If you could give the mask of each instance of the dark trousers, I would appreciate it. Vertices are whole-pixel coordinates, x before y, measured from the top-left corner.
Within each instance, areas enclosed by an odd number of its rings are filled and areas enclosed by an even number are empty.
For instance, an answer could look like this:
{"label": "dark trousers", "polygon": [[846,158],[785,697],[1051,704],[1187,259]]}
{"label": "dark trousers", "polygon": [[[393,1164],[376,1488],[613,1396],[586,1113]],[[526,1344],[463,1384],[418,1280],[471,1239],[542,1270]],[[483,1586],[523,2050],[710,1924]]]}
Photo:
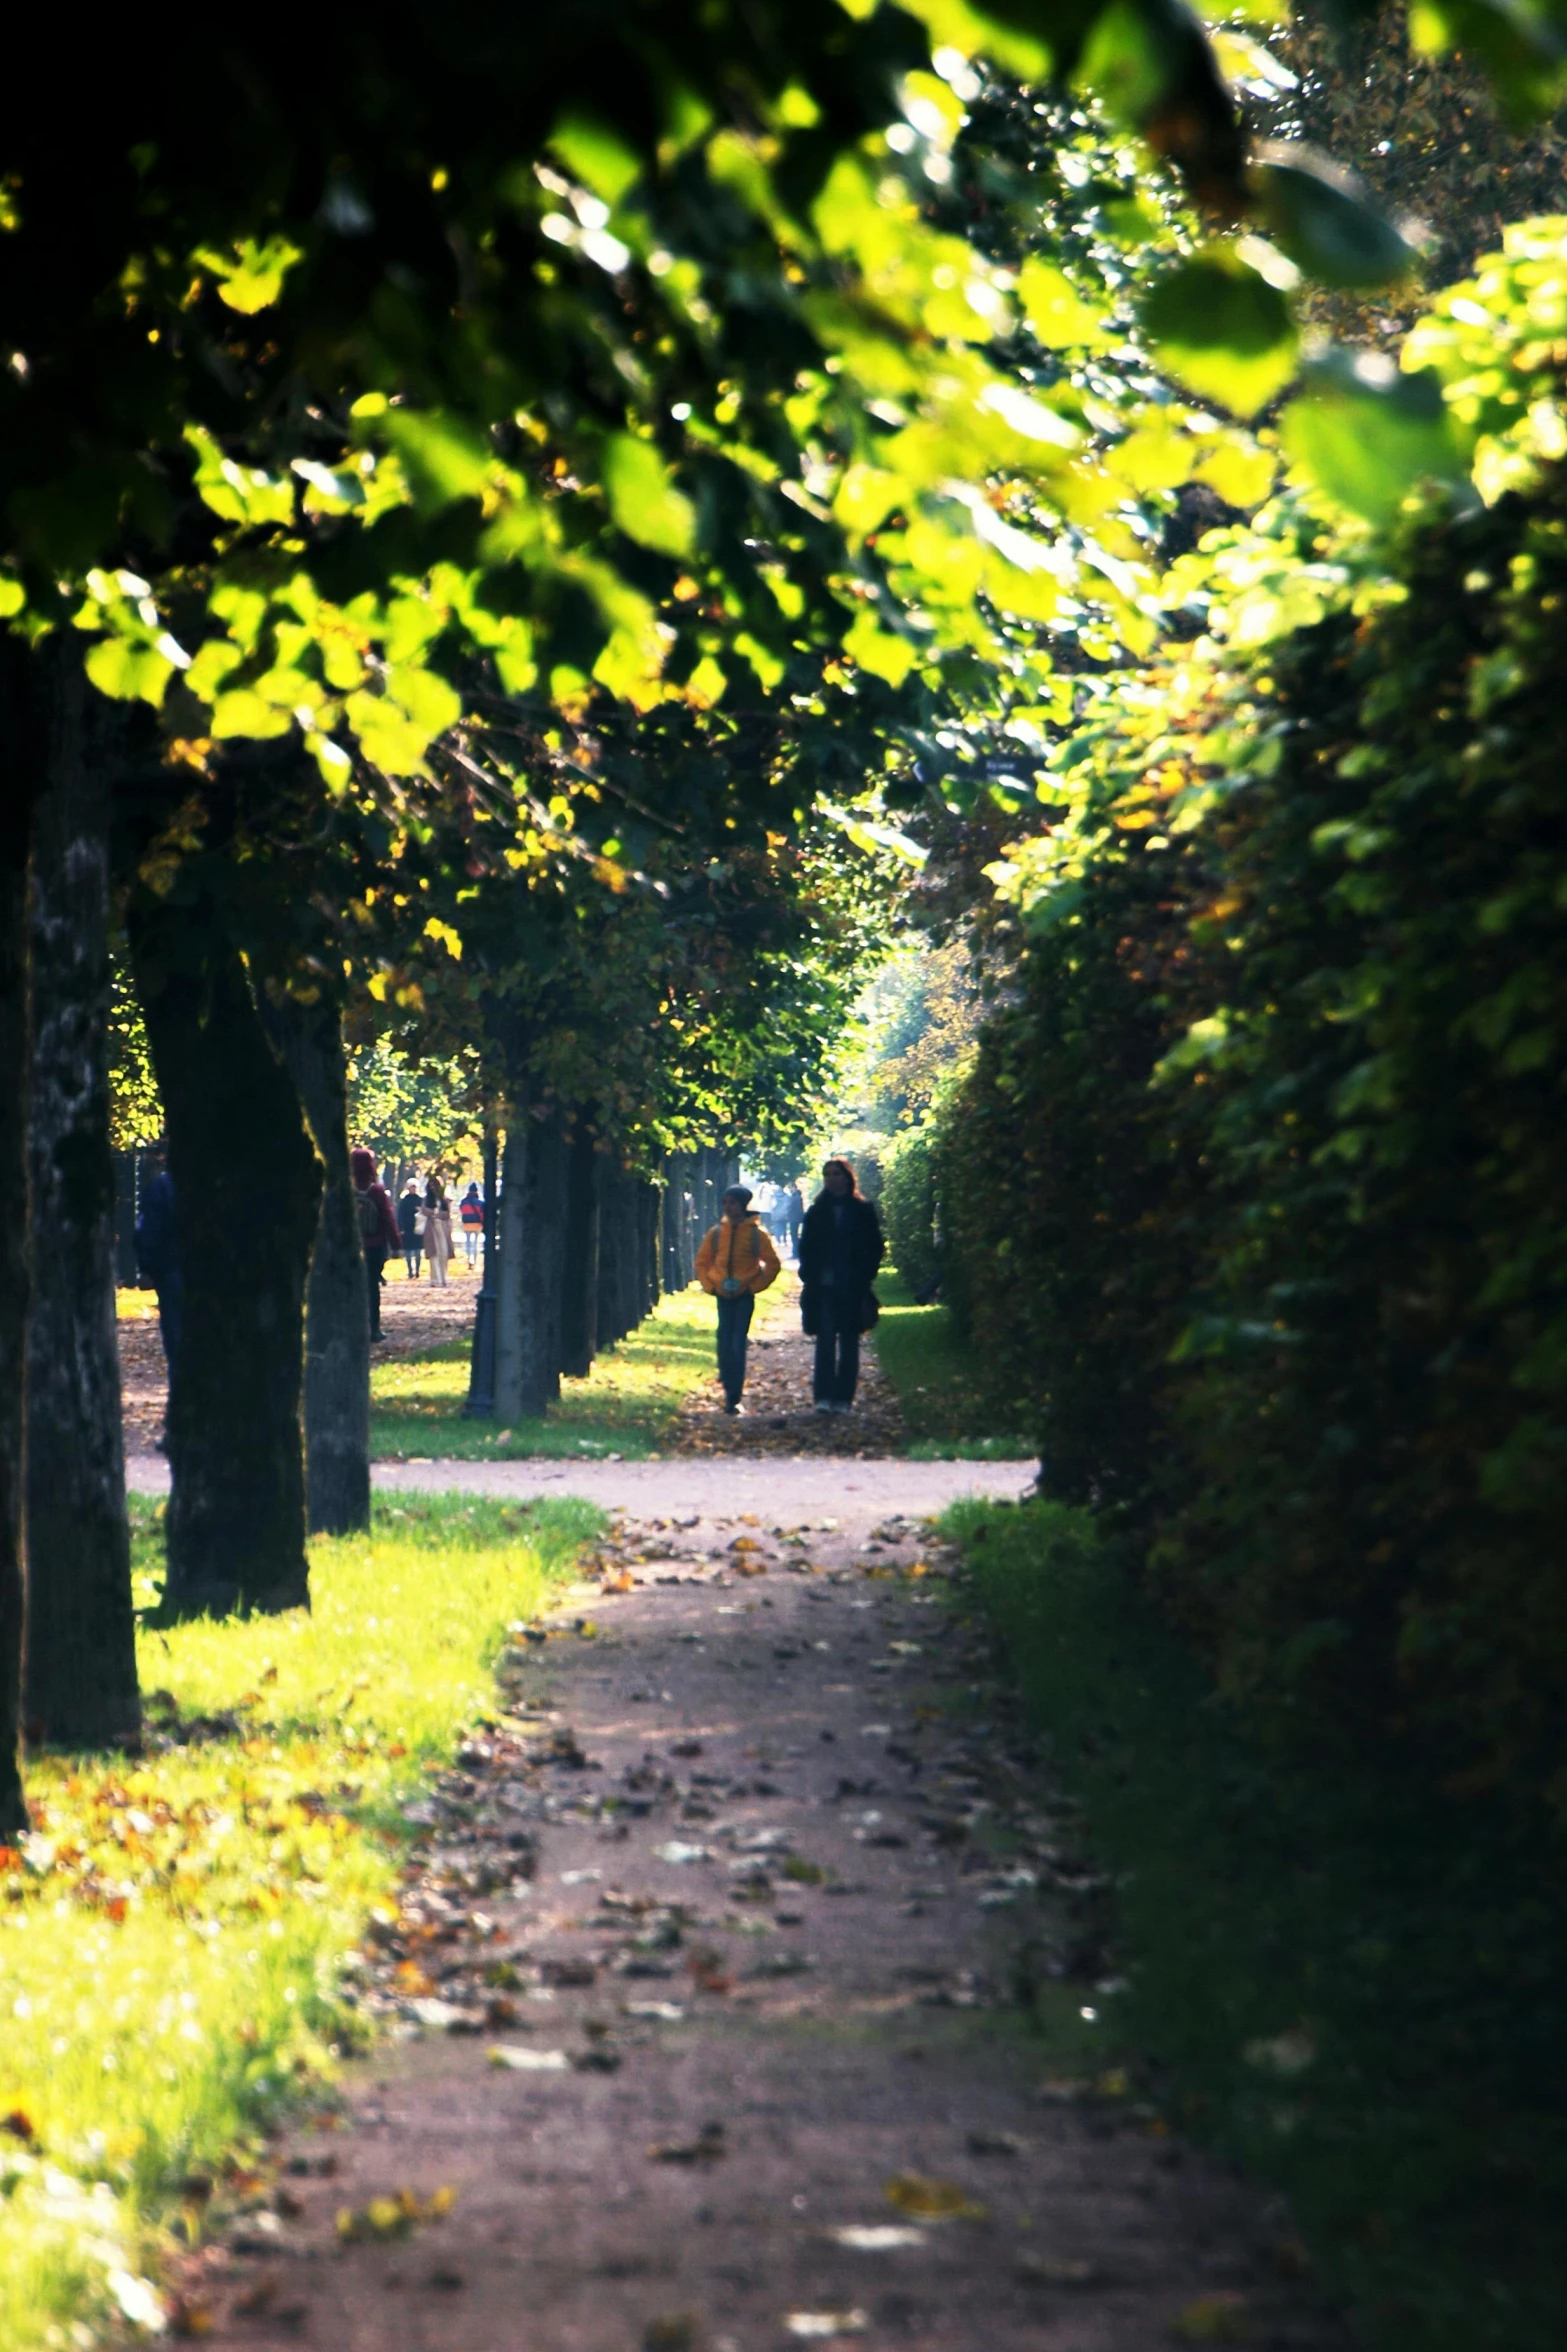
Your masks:
{"label": "dark trousers", "polygon": [[738,1404],[743,1391],[747,1369],[748,1335],[754,1309],[754,1297],[747,1292],[736,1296],[717,1298],[717,1354],[719,1374],[728,1404]]}
{"label": "dark trousers", "polygon": [[381,1283],[388,1253],[385,1246],[366,1244],[364,1248],[371,1338],[378,1339],[382,1336],[381,1325]]}
{"label": "dark trousers", "polygon": [[405,1243],[403,1250],[409,1280],[417,1279],[422,1251],[422,1240],[417,1239]]}
{"label": "dark trousers", "polygon": [[820,1328],[816,1339],[813,1381],[814,1400],[852,1405],[859,1369],[860,1335],[857,1302],[836,1309],[829,1298],[822,1303]]}

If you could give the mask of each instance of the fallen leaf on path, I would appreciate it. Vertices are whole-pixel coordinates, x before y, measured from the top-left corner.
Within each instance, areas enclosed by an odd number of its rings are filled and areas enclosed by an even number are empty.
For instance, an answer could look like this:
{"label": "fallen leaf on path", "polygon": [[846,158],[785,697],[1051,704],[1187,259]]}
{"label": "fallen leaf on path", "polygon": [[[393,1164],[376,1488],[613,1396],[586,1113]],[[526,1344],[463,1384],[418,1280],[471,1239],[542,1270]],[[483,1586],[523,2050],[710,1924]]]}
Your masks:
{"label": "fallen leaf on path", "polygon": [[438,1998],[414,1999],[410,2005],[413,2014],[419,2023],[429,2030],[456,2034],[481,2031],[484,2024],[483,2012],[477,2008],[469,2009]]}
{"label": "fallen leaf on path", "polygon": [[728,2152],[725,2128],[721,2122],[711,2122],[705,2125],[694,2140],[655,2143],[648,2150],[649,2160],[685,2164],[708,2164],[723,2158]]}
{"label": "fallen leaf on path", "polygon": [[1025,2252],[1017,2258],[1016,2271],[1017,2278],[1024,2284],[1060,2286],[1080,2286],[1092,2283],[1100,2276],[1097,2267],[1087,2259],[1059,2258]]}
{"label": "fallen leaf on path", "polygon": [[831,2228],[825,2233],[832,2241],[849,2250],[876,2253],[920,2246],[926,2242],[922,2229],[903,2225],[886,2224],[882,2225],[843,2225]]}
{"label": "fallen leaf on path", "polygon": [[710,1858],[710,1849],[703,1845],[671,1840],[655,1849],[656,1856],[667,1863],[680,1865],[693,1863]]}
{"label": "fallen leaf on path", "polygon": [[1016,2157],[1026,2152],[1027,2143],[1018,2135],[1012,2132],[976,2129],[968,2131],[966,2143],[969,2152],[976,2155],[990,2155]]}
{"label": "fallen leaf on path", "polygon": [[787,2333],[796,2339],[814,2341],[829,2341],[835,2338],[866,2333],[869,2326],[868,2316],[863,2310],[852,2308],[840,2311],[796,2311],[785,2314],[783,2323]]}
{"label": "fallen leaf on path", "polygon": [[563,2049],[537,2050],[516,2046],[496,2044],[487,2053],[491,2066],[521,2072],[557,2072],[566,2070],[570,2061]]}
{"label": "fallen leaf on path", "polygon": [[454,2205],[457,2193],[454,2187],[444,2186],[422,2201],[414,2191],[404,2187],[392,2196],[373,2198],[362,2208],[340,2208],[335,2222],[339,2241],[349,2244],[394,2240],[408,2236],[417,2224],[440,2220]]}
{"label": "fallen leaf on path", "polygon": [[624,2005],[624,2012],[628,2017],[661,2022],[678,2022],[683,2020],[686,2013],[680,2005],[671,2002],[653,2001],[632,2001]]}
{"label": "fallen leaf on path", "polygon": [[212,2308],[203,2300],[176,2292],[169,2299],[165,2322],[171,2334],[180,2339],[197,2339],[213,2334],[216,2322]]}
{"label": "fallen leaf on path", "polygon": [[699,2352],[702,2339],[701,2323],[697,2315],[690,2313],[658,2316],[648,2322],[643,2335],[643,2352]]}
{"label": "fallen leaf on path", "polygon": [[985,2217],[986,2208],[974,2201],[957,2183],[912,2173],[901,2173],[891,2178],[886,2187],[886,2199],[897,2210],[920,2220],[940,2222],[955,2219],[977,2220]]}
{"label": "fallen leaf on path", "polygon": [[1197,2343],[1237,2344],[1247,2342],[1251,2336],[1250,2313],[1244,2296],[1232,2290],[1220,2290],[1197,2297],[1169,2322],[1170,2332],[1181,2342]]}

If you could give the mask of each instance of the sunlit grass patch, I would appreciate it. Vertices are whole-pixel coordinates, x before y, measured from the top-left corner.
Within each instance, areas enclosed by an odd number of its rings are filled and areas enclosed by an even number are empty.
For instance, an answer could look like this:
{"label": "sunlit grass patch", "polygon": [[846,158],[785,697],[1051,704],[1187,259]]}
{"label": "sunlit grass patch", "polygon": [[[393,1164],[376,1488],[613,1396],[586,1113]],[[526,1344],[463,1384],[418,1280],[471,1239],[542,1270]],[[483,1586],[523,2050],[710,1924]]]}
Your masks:
{"label": "sunlit grass patch", "polygon": [[523,1420],[509,1426],[463,1418],[469,1383],[468,1340],[443,1343],[417,1356],[378,1363],[372,1370],[372,1453],[378,1458],[590,1458],[612,1454],[641,1459],[668,1443],[684,1396],[714,1371],[714,1311],[712,1299],[694,1287],[666,1297],[635,1332],[599,1357],[587,1377],[562,1381],[562,1398],[546,1420]]}
{"label": "sunlit grass patch", "polygon": [[890,1266],[878,1277],[877,1290],[883,1307],[876,1331],[877,1356],[884,1376],[897,1395],[907,1436],[906,1453],[916,1459],[1028,1459],[1031,1446],[1016,1417],[997,1412],[994,1398],[986,1394],[979,1363],[953,1332],[951,1310],[938,1303],[920,1307],[903,1278]]}
{"label": "sunlit grass patch", "polygon": [[[336,1995],[336,1966],[373,1904],[391,1893],[401,1853],[398,1805],[492,1699],[486,1669],[509,1621],[532,1614],[599,1523],[588,1505],[406,1495],[378,1508],[372,1534],[312,1545],[313,1614],[142,1632],[140,1665],[154,1739],[145,1759],[31,1759],[32,1836],[0,1854],[0,2343],[7,2352],[73,2340],[61,2330],[146,2298],[143,2267],[182,2177],[219,2165],[286,2097],[327,2072],[350,2019]],[[150,1599],[159,1562],[161,1504],[133,1502],[139,1598]]]}

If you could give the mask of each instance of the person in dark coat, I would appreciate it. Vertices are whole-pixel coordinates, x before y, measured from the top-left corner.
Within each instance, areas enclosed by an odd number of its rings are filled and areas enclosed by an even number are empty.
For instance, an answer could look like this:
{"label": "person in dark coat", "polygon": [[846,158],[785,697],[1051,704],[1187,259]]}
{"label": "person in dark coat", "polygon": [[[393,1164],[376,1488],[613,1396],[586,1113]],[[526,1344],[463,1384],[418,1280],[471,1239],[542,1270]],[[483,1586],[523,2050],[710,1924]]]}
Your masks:
{"label": "person in dark coat", "polygon": [[396,1217],[409,1281],[418,1277],[422,1248],[421,1222],[422,1202],[411,1179],[397,1203]]}
{"label": "person in dark coat", "polygon": [[378,1180],[374,1155],[362,1146],[349,1152],[355,1200],[366,1270],[371,1340],[381,1340],[381,1290],[387,1257],[397,1252],[401,1245],[398,1224],[389,1193]]}
{"label": "person in dark coat", "polygon": [[859,1193],[853,1167],[843,1158],[832,1158],[823,1167],[823,1190],[804,1216],[798,1248],[804,1330],[816,1341],[813,1380],[814,1405],[818,1413],[847,1413],[852,1407],[858,1378],[860,1337],[876,1319],[872,1286],[885,1249],[876,1207]]}
{"label": "person in dark coat", "polygon": [[792,1180],[785,1189],[784,1210],[784,1229],[789,1253],[797,1258],[805,1210],[798,1183]]}
{"label": "person in dark coat", "polygon": [[141,1283],[156,1290],[161,1338],[166,1361],[171,1377],[182,1326],[183,1284],[178,1244],[174,1184],[165,1163],[142,1190],[133,1236]]}

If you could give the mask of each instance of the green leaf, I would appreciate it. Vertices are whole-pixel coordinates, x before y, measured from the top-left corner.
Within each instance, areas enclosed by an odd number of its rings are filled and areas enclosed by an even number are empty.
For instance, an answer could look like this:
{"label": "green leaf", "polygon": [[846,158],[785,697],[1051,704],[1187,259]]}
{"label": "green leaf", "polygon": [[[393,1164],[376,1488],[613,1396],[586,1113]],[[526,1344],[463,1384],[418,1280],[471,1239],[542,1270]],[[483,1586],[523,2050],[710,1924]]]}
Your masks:
{"label": "green leaf", "polygon": [[211,732],[215,738],[267,739],[286,734],[294,723],[290,712],[266,701],[258,694],[245,687],[218,696],[212,708]]}
{"label": "green leaf", "polygon": [[1422,480],[1467,484],[1466,458],[1435,372],[1401,373],[1380,355],[1335,350],[1305,369],[1305,390],[1286,407],[1281,420],[1281,436],[1288,455],[1340,504],[1373,522],[1386,521]]}
{"label": "green leaf", "polygon": [[895,689],[900,688],[921,657],[916,648],[905,639],[881,630],[870,612],[862,610],[845,636],[844,651],[860,669],[883,679]]}
{"label": "green leaf", "polygon": [[614,208],[642,174],[643,162],[605,122],[587,113],[569,110],[557,123],[549,141],[575,178]]}
{"label": "green leaf", "polygon": [[661,454],[652,443],[627,434],[618,434],[606,441],[603,460],[604,487],[614,521],[632,540],[674,557],[690,555],[695,538],[695,509],[673,485]]}
{"label": "green leaf", "polygon": [[1029,325],[1038,340],[1050,348],[1081,347],[1099,341],[1103,325],[1102,312],[1083,298],[1062,270],[1036,257],[1025,262],[1019,276],[1018,294]]}
{"label": "green leaf", "polygon": [[104,694],[114,699],[146,701],[156,707],[160,704],[174,665],[152,646],[132,643],[115,636],[96,642],[86,656],[85,666],[91,682]]}
{"label": "green leaf", "polygon": [[1356,182],[1305,147],[1271,145],[1262,151],[1265,157],[1255,173],[1262,218],[1279,247],[1307,274],[1329,285],[1355,287],[1382,285],[1407,274],[1416,260],[1414,250],[1386,218],[1358,193]]}
{"label": "green leaf", "polygon": [[494,470],[493,454],[484,437],[449,415],[396,409],[387,412],[382,429],[400,455],[418,508],[427,515],[461,499],[481,496]]}
{"label": "green leaf", "polygon": [[243,315],[253,315],[274,305],[280,297],[287,272],[302,256],[302,250],[279,235],[263,242],[253,239],[240,240],[227,255],[212,249],[199,249],[194,257],[215,278],[220,299],[229,308]]}
{"label": "green leaf", "polygon": [[1280,393],[1297,371],[1298,337],[1290,308],[1282,293],[1225,251],[1217,250],[1189,261],[1160,279],[1142,300],[1139,317],[1162,369],[1203,399],[1217,401],[1241,417],[1252,417]]}

